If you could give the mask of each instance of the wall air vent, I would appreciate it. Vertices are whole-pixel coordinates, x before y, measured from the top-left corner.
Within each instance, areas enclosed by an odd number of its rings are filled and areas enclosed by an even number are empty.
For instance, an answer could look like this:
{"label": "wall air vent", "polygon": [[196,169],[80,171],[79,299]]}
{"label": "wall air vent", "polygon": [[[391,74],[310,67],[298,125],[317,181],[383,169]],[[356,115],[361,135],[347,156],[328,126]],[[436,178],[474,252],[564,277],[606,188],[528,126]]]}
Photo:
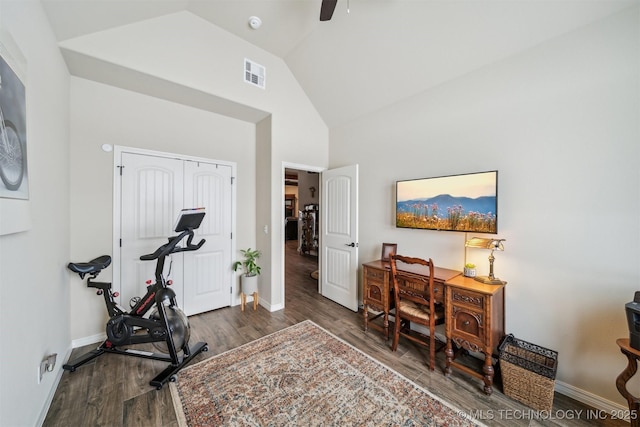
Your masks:
{"label": "wall air vent", "polygon": [[244,81],[255,86],[265,89],[266,85],[266,69],[265,67],[245,58],[244,63]]}

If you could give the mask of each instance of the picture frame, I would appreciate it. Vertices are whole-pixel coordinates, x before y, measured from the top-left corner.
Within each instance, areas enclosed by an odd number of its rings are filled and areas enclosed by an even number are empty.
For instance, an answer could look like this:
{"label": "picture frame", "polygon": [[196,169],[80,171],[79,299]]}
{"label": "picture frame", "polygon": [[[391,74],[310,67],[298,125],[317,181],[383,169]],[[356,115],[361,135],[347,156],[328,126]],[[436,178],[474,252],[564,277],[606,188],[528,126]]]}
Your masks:
{"label": "picture frame", "polygon": [[397,244],[395,243],[383,243],[382,245],[381,260],[386,262],[390,261],[390,257],[391,253],[396,254],[397,248]]}
{"label": "picture frame", "polygon": [[21,55],[11,48],[6,37],[0,37],[0,198],[29,200],[29,191],[27,166],[26,101],[26,87],[23,61],[18,59]]}
{"label": "picture frame", "polygon": [[490,171],[396,181],[396,227],[401,228],[497,234],[498,228],[498,170]]}
{"label": "picture frame", "polygon": [[[7,133],[11,138],[3,138],[5,152],[8,147],[19,148],[13,142],[20,140],[22,147],[22,163],[17,162],[17,166],[22,165],[22,169],[3,164],[3,178],[0,183],[0,236],[22,232],[30,229],[32,225],[31,218],[31,207],[29,197],[29,178],[27,170],[26,107],[26,90],[27,62],[25,57],[10,33],[0,27],[0,57],[2,85],[0,103],[3,113],[3,120]],[[16,160],[21,157],[14,153],[9,158]]]}

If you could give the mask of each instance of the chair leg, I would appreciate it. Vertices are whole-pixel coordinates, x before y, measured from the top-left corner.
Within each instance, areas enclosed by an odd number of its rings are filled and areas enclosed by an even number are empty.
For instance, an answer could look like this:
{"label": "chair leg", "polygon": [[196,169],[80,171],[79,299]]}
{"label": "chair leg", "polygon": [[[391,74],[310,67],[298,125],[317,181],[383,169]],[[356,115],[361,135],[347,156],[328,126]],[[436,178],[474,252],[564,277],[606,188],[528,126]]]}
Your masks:
{"label": "chair leg", "polygon": [[394,327],[394,334],[393,338],[392,347],[391,346],[392,351],[396,351],[398,346],[400,331],[401,324],[401,320],[397,314],[396,314],[395,318]]}
{"label": "chair leg", "polygon": [[429,348],[430,356],[429,367],[431,371],[435,371],[435,329],[431,329],[430,332],[430,341]]}

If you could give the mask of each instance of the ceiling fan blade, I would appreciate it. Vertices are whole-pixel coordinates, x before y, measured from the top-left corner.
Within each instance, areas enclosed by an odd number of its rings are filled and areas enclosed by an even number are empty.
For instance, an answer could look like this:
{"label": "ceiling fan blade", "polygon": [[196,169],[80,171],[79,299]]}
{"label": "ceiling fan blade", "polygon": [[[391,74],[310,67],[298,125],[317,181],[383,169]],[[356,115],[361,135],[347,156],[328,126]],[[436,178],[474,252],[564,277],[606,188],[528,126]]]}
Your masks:
{"label": "ceiling fan blade", "polygon": [[320,21],[327,21],[331,19],[337,3],[337,0],[322,0],[320,15]]}

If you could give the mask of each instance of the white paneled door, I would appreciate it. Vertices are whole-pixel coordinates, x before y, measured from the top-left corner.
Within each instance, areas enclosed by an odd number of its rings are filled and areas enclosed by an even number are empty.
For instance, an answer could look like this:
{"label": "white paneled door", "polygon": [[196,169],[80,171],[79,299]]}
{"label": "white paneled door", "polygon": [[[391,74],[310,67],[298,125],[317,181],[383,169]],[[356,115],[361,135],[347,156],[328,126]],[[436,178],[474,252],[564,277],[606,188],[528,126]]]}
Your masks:
{"label": "white paneled door", "polygon": [[[120,246],[121,282],[120,302],[127,309],[131,298],[143,296],[146,292],[146,280],[154,280],[155,261],[140,261],[140,255],[153,253],[158,247],[167,242],[167,238],[173,234],[173,226],[178,212],[182,209],[183,179],[183,166],[180,160],[127,153],[123,153],[121,159],[121,213]],[[172,262],[165,262],[165,275],[171,267],[171,277],[182,277],[182,257],[173,256]],[[182,280],[177,280],[175,290],[179,296],[182,291]]]}
{"label": "white paneled door", "polygon": [[207,242],[198,251],[175,253],[165,263],[165,277],[172,280],[179,304],[186,314],[190,315],[230,305],[232,280],[231,263],[231,215],[232,209],[231,166],[123,152],[121,158],[121,235],[120,252],[121,304],[127,307],[132,297],[144,295],[147,286],[146,281],[154,279],[155,261],[140,261],[140,256],[154,251],[174,234],[175,221],[181,209],[188,208],[204,207],[207,213],[194,241],[204,238]]}
{"label": "white paneled door", "polygon": [[227,166],[189,161],[185,163],[184,195],[185,207],[206,207],[206,215],[200,227],[196,232],[195,242],[202,238],[206,239],[206,244],[197,251],[184,253],[184,278],[185,284],[184,295],[184,311],[189,315],[223,307],[230,305],[232,276],[231,265],[231,167]]}
{"label": "white paneled door", "polygon": [[322,261],[321,288],[322,295],[354,311],[358,311],[358,284],[357,279],[358,257],[358,164],[322,172],[322,198],[320,219]]}

